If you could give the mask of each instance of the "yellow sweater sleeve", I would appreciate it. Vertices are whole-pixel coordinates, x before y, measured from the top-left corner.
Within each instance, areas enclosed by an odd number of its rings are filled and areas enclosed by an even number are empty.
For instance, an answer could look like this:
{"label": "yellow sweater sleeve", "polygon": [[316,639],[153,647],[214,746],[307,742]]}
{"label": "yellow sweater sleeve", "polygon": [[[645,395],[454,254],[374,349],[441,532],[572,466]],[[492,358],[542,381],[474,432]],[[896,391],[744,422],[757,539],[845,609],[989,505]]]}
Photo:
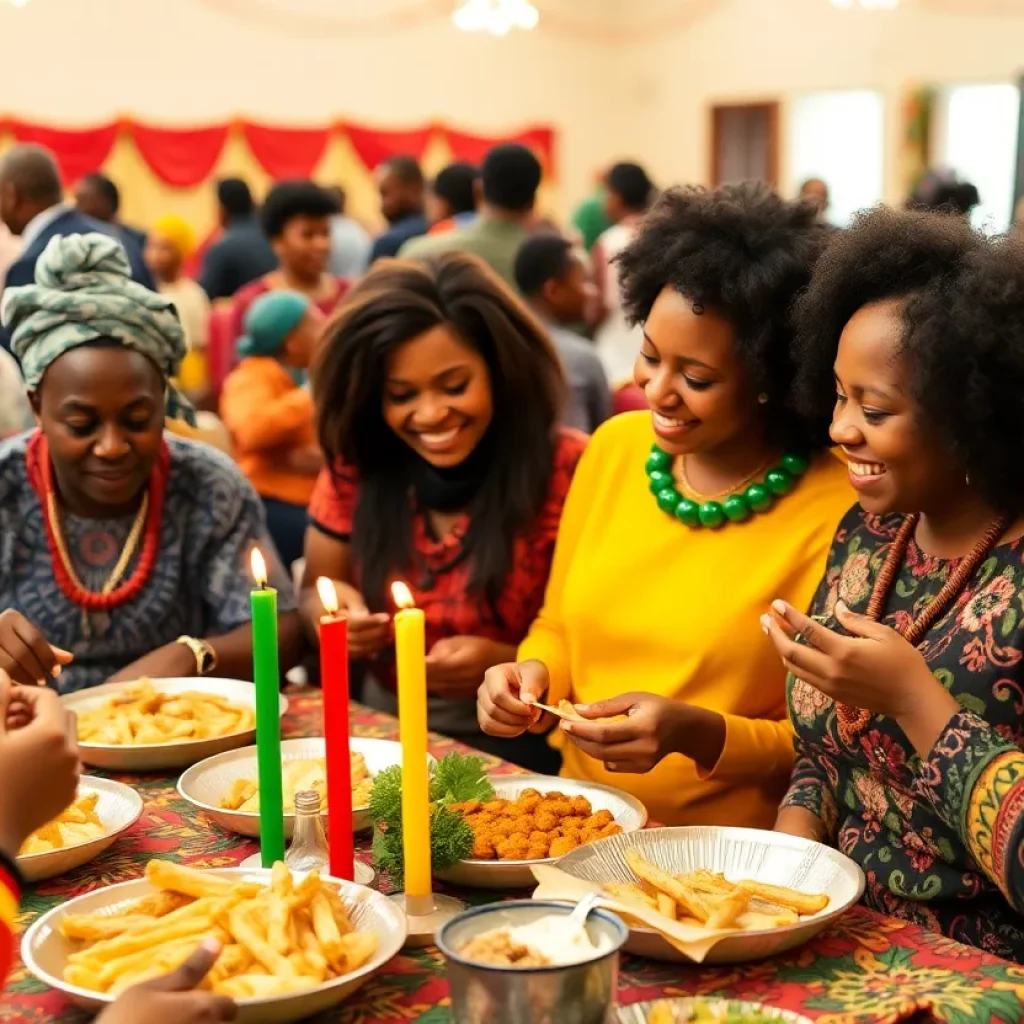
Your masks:
{"label": "yellow sweater sleeve", "polygon": [[794,761],[794,733],[788,718],[780,721],[749,718],[734,714],[719,712],[724,719],[726,727],[725,743],[718,761],[711,771],[705,771],[697,767],[698,776],[706,780],[741,783],[749,783],[757,779],[788,773],[792,768]]}
{"label": "yellow sweater sleeve", "polygon": [[584,524],[592,502],[599,463],[593,452],[601,447],[592,440],[581,457],[567,495],[559,525],[554,554],[543,606],[518,650],[518,661],[538,660],[548,668],[550,682],[547,699],[550,703],[569,698],[572,687],[569,650],[562,619],[562,602],[567,574],[575,556]]}

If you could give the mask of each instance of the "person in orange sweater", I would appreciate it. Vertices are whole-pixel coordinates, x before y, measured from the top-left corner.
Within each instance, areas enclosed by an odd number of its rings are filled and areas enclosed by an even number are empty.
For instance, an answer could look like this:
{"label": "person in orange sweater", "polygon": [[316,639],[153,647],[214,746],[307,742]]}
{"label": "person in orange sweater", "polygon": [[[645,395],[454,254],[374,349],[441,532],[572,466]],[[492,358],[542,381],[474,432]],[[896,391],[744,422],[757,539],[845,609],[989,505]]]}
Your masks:
{"label": "person in orange sweater", "polygon": [[236,462],[264,501],[269,532],[286,567],[301,558],[307,519],[306,510],[324,459],[315,439],[313,402],[304,380],[321,330],[323,316],[309,298],[295,291],[277,290],[262,296],[253,303],[245,318],[246,333],[238,340],[239,363],[226,379],[221,397],[221,416],[232,437]]}

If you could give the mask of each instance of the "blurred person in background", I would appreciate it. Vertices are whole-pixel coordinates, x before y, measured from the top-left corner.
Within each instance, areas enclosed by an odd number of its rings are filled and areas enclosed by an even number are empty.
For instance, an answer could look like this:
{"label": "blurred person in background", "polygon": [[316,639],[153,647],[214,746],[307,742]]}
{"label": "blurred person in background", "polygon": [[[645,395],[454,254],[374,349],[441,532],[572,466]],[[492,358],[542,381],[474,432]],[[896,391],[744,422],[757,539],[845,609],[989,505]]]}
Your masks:
{"label": "blurred person in background", "polygon": [[455,162],[442,169],[430,184],[426,196],[426,215],[431,225],[429,235],[441,234],[472,222],[476,215],[479,169],[467,162]]}
{"label": "blurred person in background", "polygon": [[24,391],[24,382],[17,362],[11,354],[0,348],[0,440],[30,429],[33,423],[32,411]]}
{"label": "blurred person in background", "polygon": [[397,156],[381,164],[375,173],[380,197],[380,210],[389,226],[374,240],[370,256],[370,263],[380,258],[397,256],[403,245],[411,239],[426,234],[429,227],[424,204],[425,179],[419,162],[412,156]]}
{"label": "blurred person in background", "polygon": [[403,258],[420,259],[445,252],[460,251],[475,255],[491,266],[511,287],[515,287],[514,262],[520,247],[532,231],[537,192],[542,178],[542,166],[529,148],[517,143],[497,145],[487,153],[481,169],[480,202],[477,216],[471,223],[438,236],[416,239],[404,246],[400,254]]}
{"label": "blurred person in background", "polygon": [[182,267],[195,251],[196,237],[190,225],[181,217],[169,214],[161,217],[154,223],[146,244],[145,255],[146,261],[156,281],[158,292],[173,302],[184,332],[187,352],[183,359],[177,383],[194,403],[208,388],[206,356],[211,303],[202,287],[195,281],[183,274]]}
{"label": "blurred person in background", "polygon": [[330,315],[347,290],[350,282],[327,272],[331,249],[331,219],[337,212],[336,200],[327,191],[308,179],[279,182],[268,193],[261,211],[263,230],[278,261],[278,268],[245,286],[235,295],[232,306],[232,337],[237,339],[245,333],[244,324],[246,313],[254,300],[267,292],[281,289],[299,292],[311,300],[326,315]]}
{"label": "blurred person in background", "polygon": [[293,291],[275,290],[256,298],[246,314],[245,333],[237,344],[239,363],[226,379],[220,401],[222,419],[231,434],[235,459],[263,501],[268,529],[285,567],[301,558],[310,498],[323,462],[314,427],[313,399],[304,382],[323,324],[323,315],[307,296]]}
{"label": "blurred person in background", "polygon": [[2,286],[8,270],[21,253],[22,245],[18,238],[14,236],[4,223],[0,220],[0,296],[2,296]]}
{"label": "blurred person in background", "polygon": [[557,235],[545,233],[529,239],[521,246],[515,261],[515,278],[520,293],[543,324],[556,348],[571,389],[571,397],[561,419],[564,424],[590,434],[611,414],[611,395],[606,375],[592,344],[568,328],[583,321],[593,287],[589,279],[588,269],[569,241]]}
{"label": "blurred person in background", "polygon": [[613,226],[603,233],[593,247],[595,274],[603,316],[595,334],[596,349],[613,390],[632,387],[634,363],[642,338],[640,326],[628,324],[622,306],[617,257],[636,236],[645,214],[655,196],[656,189],[643,167],[636,163],[620,162],[610,169],[605,180],[605,211]]}
{"label": "blurred person in background", "polygon": [[[37,261],[53,237],[97,232],[110,237],[117,237],[125,250],[133,280],[153,290],[154,282],[138,247],[115,234],[110,225],[86,216],[65,203],[59,170],[53,154],[43,147],[32,144],[19,144],[8,149],[0,160],[0,218],[12,234],[20,238],[21,253],[8,268],[1,291],[7,288],[34,284]],[[0,327],[0,347],[10,349],[10,333]]]}
{"label": "blurred person in background", "polygon": [[347,195],[341,186],[330,186],[325,190],[337,202],[337,209],[330,221],[330,254],[328,264],[329,272],[337,277],[353,280],[361,276],[365,269],[372,246],[372,238],[360,222],[346,213]]}
{"label": "blurred person in background", "polygon": [[579,204],[573,212],[571,220],[574,228],[579,232],[585,249],[590,252],[601,235],[612,226],[613,222],[609,219],[605,209],[605,174],[601,173],[598,177],[594,191]]}
{"label": "blurred person in background", "polygon": [[908,199],[906,205],[909,210],[928,210],[949,213],[969,218],[972,210],[980,204],[980,196],[977,188],[972,183],[960,179],[954,170],[930,170],[924,176]]}
{"label": "blurred person in background", "polygon": [[75,204],[79,212],[111,226],[122,241],[128,240],[141,251],[145,251],[146,233],[124,223],[119,218],[120,202],[120,192],[113,180],[99,171],[86,175],[77,182],[74,189]]}
{"label": "blurred person in background", "polygon": [[818,215],[823,221],[827,219],[827,213],[830,206],[830,195],[827,183],[822,178],[812,177],[802,183],[799,190],[798,198],[812,203],[818,211]]}
{"label": "blurred person in background", "polygon": [[233,297],[239,289],[275,269],[278,261],[258,221],[255,204],[248,185],[239,178],[225,178],[216,183],[220,237],[210,244],[204,255],[198,281],[212,302]]}

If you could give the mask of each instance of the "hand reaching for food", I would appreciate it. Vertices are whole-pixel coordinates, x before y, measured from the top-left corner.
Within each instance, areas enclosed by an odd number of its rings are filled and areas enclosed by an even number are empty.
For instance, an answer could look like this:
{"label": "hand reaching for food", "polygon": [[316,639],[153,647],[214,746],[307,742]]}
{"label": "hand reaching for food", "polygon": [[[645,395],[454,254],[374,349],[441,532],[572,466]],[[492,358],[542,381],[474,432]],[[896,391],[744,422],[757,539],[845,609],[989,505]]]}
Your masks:
{"label": "hand reaching for food", "polygon": [[511,738],[521,735],[540,719],[541,713],[538,703],[546,694],[550,684],[547,667],[541,661],[527,661],[516,663],[499,664],[487,670],[477,695],[478,720],[482,730],[489,735]]}
{"label": "hand reaching for food", "polygon": [[62,668],[73,660],[73,655],[69,652],[49,644],[40,630],[17,610],[8,608],[0,613],[0,671],[4,671],[14,683],[26,686],[43,685],[59,676]]}

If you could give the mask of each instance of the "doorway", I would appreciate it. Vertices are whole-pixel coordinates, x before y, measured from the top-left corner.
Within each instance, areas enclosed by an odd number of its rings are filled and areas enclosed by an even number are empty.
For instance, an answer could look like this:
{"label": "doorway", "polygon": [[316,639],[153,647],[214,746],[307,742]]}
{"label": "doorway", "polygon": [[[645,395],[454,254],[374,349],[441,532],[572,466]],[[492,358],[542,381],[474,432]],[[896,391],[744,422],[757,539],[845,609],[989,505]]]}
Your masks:
{"label": "doorway", "polygon": [[779,171],[779,103],[771,102],[755,104],[725,104],[712,106],[712,157],[711,178],[712,186],[750,180],[760,180],[777,187]]}

